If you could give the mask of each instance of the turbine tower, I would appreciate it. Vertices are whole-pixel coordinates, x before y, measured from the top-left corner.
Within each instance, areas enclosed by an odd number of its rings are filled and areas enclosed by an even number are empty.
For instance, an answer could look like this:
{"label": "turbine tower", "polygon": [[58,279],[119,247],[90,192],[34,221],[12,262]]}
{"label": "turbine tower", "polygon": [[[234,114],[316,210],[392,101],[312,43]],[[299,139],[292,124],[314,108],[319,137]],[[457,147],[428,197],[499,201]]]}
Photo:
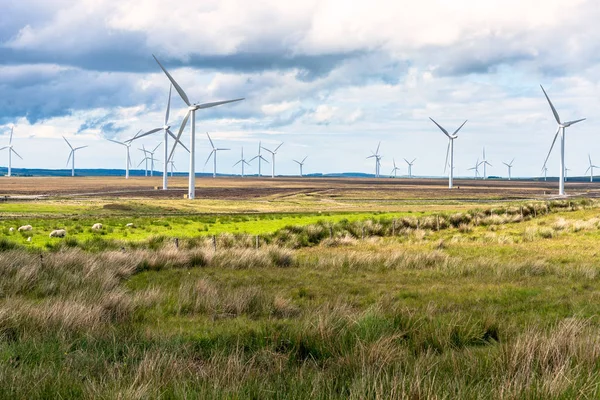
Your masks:
{"label": "turbine tower", "polygon": [[207,164],[211,157],[213,157],[213,178],[216,178],[217,164],[217,152],[220,151],[227,151],[231,149],[227,148],[217,148],[215,147],[213,142],[208,133],[209,132],[206,133],[212,147],[212,150],[207,159],[204,165],[205,168]]}
{"label": "turbine tower", "polygon": [[508,180],[511,180],[511,170],[513,166],[514,159],[514,157],[510,163],[503,162],[503,164],[507,166],[508,170]]}
{"label": "turbine tower", "polygon": [[148,151],[146,150],[144,145],[142,145],[142,148],[137,150],[143,151],[142,152],[144,153],[144,157],[140,162],[137,167],[138,167],[143,163],[145,163],[145,174],[144,176],[148,177],[148,162],[149,158],[148,155]]}
{"label": "turbine tower", "polygon": [[161,127],[155,128],[142,134],[135,134],[137,135],[128,141],[129,142],[153,134],[162,130],[164,134],[164,148],[163,183],[163,190],[168,190],[168,167],[169,163],[168,156],[168,136],[170,136],[174,139],[175,143],[174,148],[179,144],[189,153],[189,149],[179,141],[178,137],[175,136],[170,129],[169,121],[171,100],[172,84],[169,89],[168,101],[164,121],[164,125]]}
{"label": "turbine tower", "polygon": [[88,147],[87,145],[74,148],[71,145],[65,137],[63,135],[63,138],[68,145],[71,150],[66,164],[68,167],[69,161],[71,161],[72,171],[72,175],[70,176],[74,177],[75,167],[75,152],[78,150]]}
{"label": "turbine tower", "polygon": [[474,170],[474,179],[477,179],[479,176],[479,169],[478,171],[479,166],[484,162],[479,162],[479,159],[477,159],[475,166],[471,168],[468,168],[468,170]]}
{"label": "turbine tower", "polygon": [[434,120],[430,116],[430,120],[449,138],[444,171],[445,172],[448,167],[448,157],[450,154],[449,183],[449,188],[452,189],[453,187],[454,163],[454,140],[458,137],[457,134],[464,125],[465,125],[467,121],[466,119],[462,124],[451,136],[446,129],[445,129]]}
{"label": "turbine tower", "polygon": [[127,141],[126,142],[122,142],[111,139],[106,139],[114,143],[125,146],[126,150],[126,158],[125,175],[125,179],[129,179],[129,175],[131,163],[130,152],[131,143]]}
{"label": "turbine tower", "polygon": [[568,171],[572,170],[570,169],[565,166],[564,171],[564,180],[566,183],[567,179]]}
{"label": "turbine tower", "polygon": [[241,156],[240,160],[233,165],[233,167],[241,163],[241,176],[242,178],[245,176],[244,173],[244,165],[246,165],[250,166],[250,164],[245,160],[244,155],[243,148],[242,146],[241,152]]}
{"label": "turbine tower", "polygon": [[261,161],[266,161],[264,162],[270,163],[261,155],[261,151],[262,145],[261,147],[261,143],[259,140],[258,155],[249,160],[249,162],[251,162],[256,159],[258,159],[259,166],[258,171],[258,176],[260,177],[262,176],[261,169]]}
{"label": "turbine tower", "polygon": [[406,159],[404,157],[404,159],[408,166],[408,174],[409,178],[412,178],[412,167],[414,163],[416,160],[416,158],[414,159],[410,162]]}
{"label": "turbine tower", "polygon": [[308,156],[307,156],[300,162],[296,160],[292,160],[295,162],[299,165],[300,171],[300,177],[303,177],[303,167],[304,163]]}
{"label": "turbine tower", "polygon": [[549,151],[546,159],[544,163],[544,167],[545,167],[554,145],[559,134],[560,134],[561,138],[560,170],[559,181],[559,195],[565,195],[564,186],[564,182],[566,179],[566,170],[564,157],[565,147],[565,132],[566,128],[577,123],[585,120],[585,118],[580,119],[566,122],[561,122],[560,118],[556,110],[544,89],[540,84],[540,86],[548,102],[558,125],[558,128]]}
{"label": "turbine tower", "polygon": [[487,174],[486,167],[487,165],[492,166],[486,159],[485,150],[485,146],[483,149],[483,159],[481,163],[483,166],[483,178],[484,180],[487,179]]}
{"label": "turbine tower", "polygon": [[599,167],[592,164],[591,156],[588,153],[589,166],[585,173],[587,173],[589,169],[590,173],[590,182],[593,182],[594,170],[594,168],[599,168]]}
{"label": "turbine tower", "polygon": [[[243,98],[199,104],[190,102],[186,94],[180,86],[162,65],[153,54],[154,58],[167,77],[171,82],[182,99],[188,107],[188,111],[180,127],[176,140],[178,142],[191,114],[191,130],[189,150],[190,150],[189,173],[188,198],[193,200],[195,197],[195,115],[197,110],[209,108],[229,103],[243,100]],[[175,146],[174,145],[168,158],[171,159],[175,150]]]}
{"label": "turbine tower", "polygon": [[262,147],[262,148],[272,154],[272,178],[275,178],[275,157],[279,148],[284,144],[283,142],[272,151],[264,147]]}
{"label": "turbine tower", "polygon": [[380,146],[381,142],[379,142],[377,148],[375,152],[374,153],[373,151],[371,156],[366,157],[367,159],[372,158],[376,159],[375,160],[375,176],[377,179],[380,175],[380,162],[382,157],[379,153]]}
{"label": "turbine tower", "polygon": [[9,178],[12,174],[12,153],[13,153],[18,156],[22,161],[23,159],[14,149],[12,143],[13,131],[14,127],[11,127],[11,130],[9,140],[9,145],[4,147],[0,148],[0,150],[8,149],[8,168],[7,175]]}
{"label": "turbine tower", "polygon": [[392,170],[391,171],[390,175],[393,174],[395,179],[397,176],[397,171],[400,169],[396,166],[395,159],[393,159],[393,166],[394,166]]}

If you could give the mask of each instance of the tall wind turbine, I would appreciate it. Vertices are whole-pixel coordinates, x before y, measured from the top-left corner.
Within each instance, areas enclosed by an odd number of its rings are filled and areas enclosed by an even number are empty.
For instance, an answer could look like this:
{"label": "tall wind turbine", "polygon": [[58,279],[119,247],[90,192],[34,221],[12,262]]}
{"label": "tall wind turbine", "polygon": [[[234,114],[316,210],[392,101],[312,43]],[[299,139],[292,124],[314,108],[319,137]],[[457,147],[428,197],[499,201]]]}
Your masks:
{"label": "tall wind turbine", "polygon": [[[209,108],[229,103],[243,100],[243,98],[199,104],[190,102],[186,94],[180,86],[162,65],[153,54],[154,58],[167,77],[171,82],[182,99],[188,107],[188,111],[182,123],[175,141],[179,141],[179,140],[191,114],[191,130],[189,150],[190,150],[189,173],[188,198],[193,200],[195,197],[195,114],[197,110]],[[174,146],[168,158],[171,159],[175,150],[175,146]]]}
{"label": "tall wind turbine", "polygon": [[503,164],[507,166],[508,168],[508,180],[511,180],[511,170],[513,166],[514,159],[514,157],[510,163],[503,162]]}
{"label": "tall wind turbine", "polygon": [[7,176],[10,177],[12,173],[12,153],[13,153],[18,156],[21,160],[23,159],[14,149],[12,143],[13,131],[14,127],[11,127],[11,130],[9,140],[9,145],[4,147],[0,148],[0,150],[8,149],[8,169]]}
{"label": "tall wind turbine", "polygon": [[395,179],[397,176],[397,171],[400,169],[396,166],[395,159],[393,159],[393,169],[391,171],[390,175],[393,174]]}
{"label": "tall wind turbine", "polygon": [[492,166],[486,159],[485,150],[485,146],[483,149],[483,158],[481,163],[483,166],[483,178],[484,180],[487,179],[487,174],[486,167],[487,165]]}
{"label": "tall wind turbine", "polygon": [[468,170],[474,170],[474,179],[477,179],[479,176],[479,171],[478,169],[482,162],[479,162],[479,159],[477,159],[475,166],[471,168],[468,168]]}
{"label": "tall wind turbine", "polygon": [[163,130],[164,136],[164,147],[163,152],[164,154],[163,176],[163,190],[168,190],[168,177],[167,179],[169,162],[168,157],[168,137],[170,136],[175,140],[174,148],[177,144],[181,145],[189,154],[189,149],[179,141],[178,137],[175,136],[170,129],[169,121],[171,98],[172,84],[169,89],[169,93],[167,106],[164,121],[164,125],[161,127],[155,128],[142,134],[138,134],[133,138],[129,140],[129,142],[152,134]]}
{"label": "tall wind turbine", "polygon": [[586,171],[587,174],[588,170],[590,171],[590,182],[593,182],[594,170],[594,168],[599,168],[599,167],[592,164],[591,156],[588,153],[589,165],[589,166],[587,170]]}
{"label": "tall wind turbine", "polygon": [[129,175],[131,163],[130,152],[131,143],[127,142],[122,142],[111,139],[106,139],[114,143],[125,146],[126,150],[126,158],[125,175],[125,179],[129,179]]}
{"label": "tall wind turbine", "polygon": [[375,176],[377,179],[380,175],[380,162],[382,157],[379,153],[380,146],[381,142],[379,142],[377,148],[375,152],[374,153],[373,151],[371,156],[366,157],[367,159],[372,158],[374,158],[376,163],[375,166]]}
{"label": "tall wind turbine", "polygon": [[446,129],[445,129],[434,120],[430,116],[430,120],[449,138],[444,171],[445,172],[448,167],[448,157],[450,154],[449,189],[453,188],[454,163],[454,140],[458,137],[457,134],[464,125],[466,124],[467,120],[465,120],[461,126],[451,135],[450,135]]}
{"label": "tall wind turbine", "polygon": [[412,178],[412,167],[414,163],[416,160],[416,158],[414,159],[410,162],[406,159],[404,157],[404,159],[408,166],[408,174],[409,178]]}
{"label": "tall wind turbine", "polygon": [[212,147],[212,150],[207,159],[204,165],[204,168],[212,156],[213,158],[213,165],[214,163],[213,170],[213,178],[216,178],[217,164],[217,152],[220,151],[227,151],[231,149],[227,148],[217,148],[215,147],[213,142],[208,133],[209,132],[206,133]]}
{"label": "tall wind turbine", "polygon": [[560,118],[555,108],[549,98],[542,85],[540,85],[545,96],[550,106],[554,116],[558,125],[558,128],[544,164],[544,168],[545,167],[554,145],[559,134],[561,135],[561,145],[560,164],[559,187],[559,195],[564,195],[564,182],[566,179],[566,170],[564,158],[565,146],[565,132],[566,128],[577,123],[585,120],[585,118],[580,119],[566,122],[561,122]]}
{"label": "tall wind turbine", "polygon": [[244,165],[246,165],[250,166],[250,164],[245,160],[244,155],[243,148],[242,146],[241,152],[241,156],[240,160],[233,165],[233,167],[241,163],[241,176],[243,179],[244,175]]}
{"label": "tall wind turbine", "polygon": [[251,162],[256,159],[258,159],[258,176],[260,177],[262,176],[261,169],[261,161],[265,161],[265,162],[269,163],[261,154],[261,150],[262,148],[261,143],[259,140],[258,155],[249,160],[249,162]]}
{"label": "tall wind turbine", "polygon": [[295,162],[299,165],[300,171],[300,177],[303,177],[303,167],[304,163],[308,156],[307,156],[300,162],[296,160],[292,160]]}
{"label": "tall wind turbine", "polygon": [[279,148],[284,144],[283,142],[272,151],[264,147],[262,147],[262,148],[272,154],[272,178],[276,177],[275,176],[275,157]]}
{"label": "tall wind turbine", "polygon": [[68,145],[71,150],[66,164],[68,167],[69,161],[71,161],[72,171],[72,177],[74,177],[75,167],[75,152],[78,150],[88,147],[87,145],[74,148],[71,145],[65,137],[63,135],[63,138]]}

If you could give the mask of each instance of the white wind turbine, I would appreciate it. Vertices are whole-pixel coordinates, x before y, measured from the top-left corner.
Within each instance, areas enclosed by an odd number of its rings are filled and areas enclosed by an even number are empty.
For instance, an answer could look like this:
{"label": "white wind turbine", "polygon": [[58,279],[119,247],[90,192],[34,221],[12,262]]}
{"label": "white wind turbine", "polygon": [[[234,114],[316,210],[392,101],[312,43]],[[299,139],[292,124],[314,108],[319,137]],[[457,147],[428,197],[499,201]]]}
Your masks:
{"label": "white wind turbine", "polygon": [[169,161],[170,167],[170,176],[173,177],[174,170],[177,171],[177,169],[174,164],[174,160],[173,159]]}
{"label": "white wind turbine", "polygon": [[142,145],[142,148],[137,150],[143,151],[142,152],[144,153],[144,157],[140,162],[138,165],[138,167],[143,163],[145,163],[145,175],[143,176],[148,176],[148,160],[150,159],[148,156],[148,151],[146,150],[144,145]]}
{"label": "white wind turbine", "polygon": [[208,133],[209,132],[206,133],[212,147],[212,150],[207,159],[204,165],[205,168],[207,164],[211,157],[213,157],[213,178],[216,178],[217,170],[217,152],[220,151],[227,151],[231,149],[227,148],[217,148],[215,147],[213,142]]}
{"label": "white wind turbine", "polygon": [[275,176],[275,157],[279,148],[284,144],[283,142],[272,151],[264,147],[261,148],[271,153],[272,157],[272,178],[276,177]]}
{"label": "white wind turbine", "polygon": [[393,169],[391,171],[390,175],[393,174],[395,179],[397,176],[397,171],[400,170],[396,165],[395,160],[394,158],[393,160]]}
{"label": "white wind turbine", "polygon": [[178,140],[178,137],[175,136],[170,129],[169,121],[170,111],[171,98],[172,84],[169,89],[169,93],[167,106],[164,121],[164,125],[161,127],[155,128],[142,134],[138,134],[133,138],[129,140],[129,142],[152,134],[163,130],[164,136],[164,154],[163,177],[163,190],[168,190],[168,181],[167,177],[168,173],[168,166],[169,162],[168,158],[168,136],[170,136],[174,139],[175,143],[174,148],[177,144],[181,145],[189,154],[189,149]]}
{"label": "white wind turbine", "polygon": [[[177,136],[175,140],[178,142],[191,114],[191,130],[189,150],[190,150],[189,172],[188,199],[195,199],[195,114],[197,110],[209,108],[229,103],[243,100],[244,98],[199,104],[190,102],[186,94],[180,86],[162,65],[153,54],[154,58],[173,85],[183,101],[185,102],[188,107],[188,111],[182,123]],[[175,146],[174,145],[168,159],[171,159],[175,150]]]}
{"label": "white wind turbine", "polygon": [[292,160],[295,162],[299,165],[300,171],[300,177],[303,177],[303,166],[308,156],[307,156],[300,162],[296,160]]}
{"label": "white wind turbine", "polygon": [[568,171],[572,170],[570,169],[565,166],[564,172],[565,171],[564,176],[564,180],[566,183],[567,179]]}
{"label": "white wind turbine", "polygon": [[408,174],[409,178],[412,178],[412,167],[414,163],[416,160],[416,158],[415,158],[410,162],[406,159],[404,157],[404,159],[408,166]]}
{"label": "white wind turbine", "polygon": [[[147,163],[148,159],[151,163],[150,170],[150,174],[151,178],[153,176],[154,166],[154,161],[160,161],[156,159],[155,160],[154,155],[155,153],[158,148],[159,146],[160,148],[161,143],[159,143],[152,151],[148,150],[146,150],[144,146],[140,149],[139,150],[143,151],[145,155],[145,159],[142,161],[146,161],[146,170],[147,168]],[[150,157],[147,156],[147,154],[150,154]]]}
{"label": "white wind turbine", "polygon": [[564,158],[565,148],[565,129],[577,123],[585,120],[585,118],[566,122],[561,122],[560,118],[555,108],[549,98],[542,85],[540,85],[545,96],[550,106],[557,123],[558,123],[558,128],[544,164],[544,168],[545,167],[554,145],[559,134],[561,134],[561,145],[560,164],[559,187],[559,195],[564,195],[564,182],[566,179],[566,170]]}
{"label": "white wind turbine", "polygon": [[592,164],[591,156],[588,153],[589,165],[589,166],[587,170],[586,171],[587,174],[588,170],[590,171],[590,182],[593,182],[594,171],[594,168],[600,168],[600,167],[596,166]]}
{"label": "white wind turbine", "polygon": [[74,148],[71,145],[65,137],[63,135],[63,138],[68,145],[71,150],[66,164],[68,167],[69,161],[71,161],[72,171],[72,175],[70,176],[74,177],[75,169],[75,152],[78,150],[88,147],[87,145]]}
{"label": "white wind turbine", "polygon": [[487,165],[492,166],[486,159],[485,150],[485,146],[483,149],[483,159],[481,163],[483,166],[483,178],[484,180],[487,179],[487,174],[486,167]]}
{"label": "white wind turbine", "polygon": [[547,181],[547,175],[548,167],[544,166],[542,169],[542,170],[544,173],[544,181]]}
{"label": "white wind turbine", "polygon": [[444,173],[448,167],[448,157],[450,154],[449,183],[449,189],[453,188],[454,163],[454,140],[458,137],[457,134],[464,125],[466,124],[467,120],[465,120],[461,126],[451,135],[440,125],[434,120],[430,116],[430,120],[448,137],[449,141],[447,150],[446,157]]}
{"label": "white wind turbine", "polygon": [[244,173],[244,166],[246,165],[250,166],[250,164],[245,160],[244,155],[243,148],[242,146],[241,153],[241,159],[232,166],[234,167],[241,163],[241,176],[242,178],[245,176]]}
{"label": "white wind turbine", "polygon": [[477,179],[479,176],[479,171],[478,169],[482,162],[479,162],[479,159],[477,159],[475,166],[471,168],[468,168],[468,170],[474,170],[474,179]]}
{"label": "white wind turbine", "polygon": [[256,159],[258,159],[258,164],[259,162],[258,169],[258,176],[260,177],[262,176],[261,169],[261,161],[266,161],[264,162],[270,163],[261,155],[261,151],[262,145],[261,147],[261,143],[259,140],[258,155],[249,160],[249,162],[251,162]]}
{"label": "white wind turbine", "polygon": [[513,166],[514,159],[514,157],[510,163],[503,162],[503,164],[507,166],[508,170],[508,180],[511,180],[511,170]]}
{"label": "white wind turbine", "polygon": [[12,174],[12,153],[13,153],[18,156],[22,161],[23,159],[14,149],[12,144],[13,132],[14,127],[11,127],[11,130],[9,140],[9,145],[4,147],[0,148],[0,150],[8,149],[8,168],[7,175],[9,178]]}
{"label": "white wind turbine", "polygon": [[[130,149],[131,145],[130,141],[121,142],[116,140],[110,139],[106,139],[114,143],[125,146],[126,150],[126,157],[125,178],[129,180],[131,162],[130,153]],[[138,133],[142,131],[140,129],[140,131]]]}
{"label": "white wind turbine", "polygon": [[377,179],[380,175],[380,162],[382,157],[379,153],[380,146],[381,142],[379,142],[377,148],[375,152],[374,153],[373,151],[371,156],[366,157],[367,159],[372,158],[374,158],[376,163],[375,166],[375,176]]}

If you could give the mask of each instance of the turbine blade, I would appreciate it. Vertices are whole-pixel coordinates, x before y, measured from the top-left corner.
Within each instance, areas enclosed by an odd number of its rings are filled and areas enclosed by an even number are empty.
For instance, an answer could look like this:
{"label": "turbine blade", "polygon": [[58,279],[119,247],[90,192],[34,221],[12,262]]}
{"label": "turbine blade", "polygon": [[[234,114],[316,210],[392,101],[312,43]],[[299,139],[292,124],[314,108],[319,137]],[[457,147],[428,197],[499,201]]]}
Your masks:
{"label": "turbine blade", "polygon": [[591,166],[587,168],[584,174],[588,174],[587,173],[591,168]]}
{"label": "turbine blade", "polygon": [[587,119],[585,118],[581,119],[577,119],[579,120],[570,121],[563,124],[567,127],[583,121]]}
{"label": "turbine blade", "polygon": [[153,129],[140,135],[141,134],[136,135],[135,137],[131,139],[131,141],[144,137],[157,132],[163,129],[164,128],[157,128]]}
{"label": "turbine blade", "polygon": [[444,134],[450,138],[451,138],[448,132],[440,125],[434,120],[430,117],[429,118],[434,124],[438,126],[438,127]]}
{"label": "turbine blade", "polygon": [[510,163],[511,167],[513,163],[515,159],[515,158],[513,158]]}
{"label": "turbine blade", "polygon": [[461,126],[454,132],[452,136],[456,136],[457,134],[467,122],[467,120],[465,120]]}
{"label": "turbine blade", "polygon": [[416,160],[418,158],[414,158],[411,162],[410,164],[412,165]]}
{"label": "turbine blade", "polygon": [[148,158],[147,157],[141,160],[141,162],[136,166],[138,167],[142,165],[145,161],[147,161]]}
{"label": "turbine blade", "polygon": [[68,161],[67,159],[66,166],[68,166],[72,155],[73,155],[73,149],[69,154]]}
{"label": "turbine blade", "polygon": [[304,163],[308,156],[305,156],[303,160],[302,161],[302,165]]}
{"label": "turbine blade", "polygon": [[448,162],[449,154],[450,150],[450,146],[451,142],[449,142],[453,139],[449,139],[448,145],[447,148],[446,158],[445,163],[444,172],[445,174]]}
{"label": "turbine blade", "polygon": [[256,156],[252,158],[248,161],[251,162],[255,159],[259,157],[260,156]]}
{"label": "turbine blade", "polygon": [[379,142],[375,153],[376,154],[380,153],[379,152],[381,142]]}
{"label": "turbine blade", "polygon": [[239,160],[239,161],[235,163],[232,167],[234,167],[238,165],[239,163],[243,161],[244,160]]}
{"label": "turbine blade", "polygon": [[188,153],[190,152],[188,148],[179,140],[178,139],[169,129],[167,129],[167,133],[173,138],[175,142],[184,148]]}
{"label": "turbine blade", "polygon": [[9,148],[9,146],[5,146],[1,148],[0,147],[0,151],[5,149],[8,148]]}
{"label": "turbine blade", "polygon": [[250,164],[244,160],[243,159],[243,163],[244,163],[249,166],[250,166]]}
{"label": "turbine blade", "polygon": [[73,151],[74,151],[88,147],[90,146],[86,145],[85,146],[81,146],[73,149]]}
{"label": "turbine blade", "polygon": [[154,153],[162,144],[163,143],[159,143],[153,150],[151,153],[154,154]]}
{"label": "turbine blade", "polygon": [[555,108],[544,89],[542,85],[540,85],[541,88],[550,106],[555,118],[557,123],[560,125],[561,123],[560,118]]}
{"label": "turbine blade", "polygon": [[269,152],[269,153],[274,154],[272,151],[266,148],[262,147],[262,149],[263,149]]}
{"label": "turbine blade", "polygon": [[153,55],[154,58],[160,67],[166,75],[171,82],[182,99],[188,106],[192,106],[185,92],[184,91],[169,73],[162,65],[157,58]]}
{"label": "turbine blade", "polygon": [[168,124],[170,112],[171,97],[172,89],[172,85],[171,83],[169,90],[168,102],[166,111],[164,125],[167,126]]}
{"label": "turbine blade", "polygon": [[206,132],[208,138],[210,142],[212,148],[215,149],[214,143],[213,142],[208,132]]}
{"label": "turbine blade", "polygon": [[274,153],[278,152],[277,151],[284,143],[283,142],[278,146],[277,146],[273,152]]}
{"label": "turbine blade", "polygon": [[66,138],[63,136],[63,138],[70,148],[73,149],[73,148]]}
{"label": "turbine blade", "polygon": [[9,139],[9,145],[12,144],[13,133],[14,127],[11,127],[11,131]]}
{"label": "turbine blade", "polygon": [[16,155],[22,160],[24,159],[12,148],[9,150],[11,151]]}
{"label": "turbine blade", "polygon": [[205,168],[210,159],[213,155],[215,152],[214,148],[210,153],[203,167],[203,169]]}
{"label": "turbine blade", "polygon": [[546,166],[546,164],[550,155],[557,138],[560,132],[561,127],[560,129],[560,127],[558,128],[551,146],[547,156],[544,162],[543,167],[544,169]]}
{"label": "turbine blade", "polygon": [[213,102],[201,104],[197,106],[199,108],[197,109],[202,109],[209,108],[217,106],[224,104],[241,101],[242,100],[244,100],[244,98],[239,98],[237,99],[229,100]]}
{"label": "turbine blade", "polygon": [[219,151],[228,151],[232,149],[228,148],[217,148],[214,150]]}
{"label": "turbine blade", "polygon": [[117,144],[124,145],[125,145],[125,143],[110,139],[107,139],[107,140]]}
{"label": "turbine blade", "polygon": [[180,138],[187,123],[188,122],[191,111],[189,109],[183,120],[179,130],[170,154],[168,160],[171,160],[175,151],[177,143],[180,143]]}

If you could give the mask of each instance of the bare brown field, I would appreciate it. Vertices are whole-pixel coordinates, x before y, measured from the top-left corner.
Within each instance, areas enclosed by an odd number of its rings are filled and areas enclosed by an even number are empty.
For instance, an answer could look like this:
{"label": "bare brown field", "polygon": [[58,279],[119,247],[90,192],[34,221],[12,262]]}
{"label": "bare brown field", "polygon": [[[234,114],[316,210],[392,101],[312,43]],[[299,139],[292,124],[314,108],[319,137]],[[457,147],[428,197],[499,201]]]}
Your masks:
{"label": "bare brown field", "polygon": [[[442,179],[398,179],[387,178],[377,179],[355,178],[241,178],[225,177],[223,178],[197,178],[197,197],[205,199],[244,200],[264,198],[280,198],[302,196],[336,200],[399,200],[403,199],[436,200],[465,200],[488,199],[501,200],[546,198],[554,196],[557,191],[557,182],[512,181],[498,180],[455,180],[456,189],[447,190],[447,181]],[[126,180],[121,177],[7,177],[2,180],[0,195],[12,197],[21,196],[45,196],[52,197],[89,196],[93,197],[104,196],[127,198],[158,198],[171,199],[182,198],[187,189],[187,177],[170,178],[168,191],[156,190],[163,185],[160,177],[137,177]],[[566,183],[566,188],[569,194],[575,196],[598,197],[600,188],[597,183]]]}

